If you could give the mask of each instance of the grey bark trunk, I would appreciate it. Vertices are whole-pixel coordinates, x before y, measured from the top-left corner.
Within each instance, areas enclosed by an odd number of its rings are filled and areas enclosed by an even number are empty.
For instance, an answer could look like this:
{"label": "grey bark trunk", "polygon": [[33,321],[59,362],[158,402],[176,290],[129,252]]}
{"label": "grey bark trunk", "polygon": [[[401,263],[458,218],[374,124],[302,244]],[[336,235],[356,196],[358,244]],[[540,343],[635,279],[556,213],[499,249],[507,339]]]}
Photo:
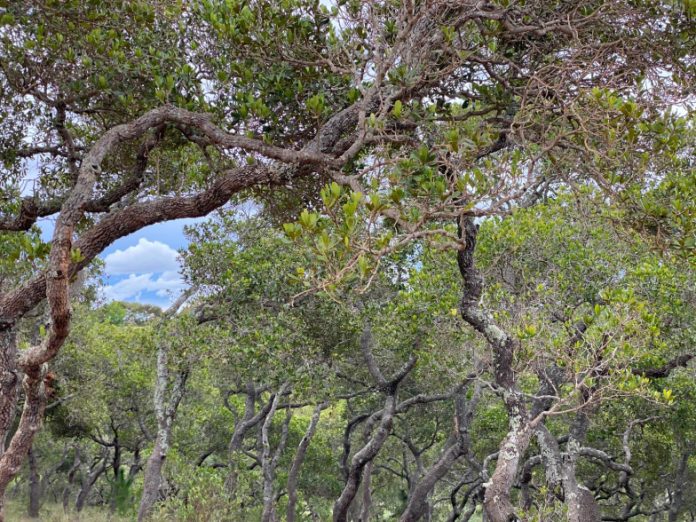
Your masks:
{"label": "grey bark trunk", "polygon": [[[157,372],[153,401],[158,427],[153,451],[147,462],[144,475],[143,491],[138,512],[138,521],[141,522],[149,516],[155,504],[159,499],[165,461],[169,450],[173,425],[179,405],[184,395],[189,372],[187,368],[179,369],[174,379],[170,379],[168,356],[169,345],[166,340],[158,343],[156,366]],[[165,321],[172,317],[192,294],[195,289],[189,289],[180,296],[166,312],[158,328],[162,331]]]}
{"label": "grey bark trunk", "polygon": [[288,476],[287,487],[288,501],[286,518],[287,522],[295,522],[296,512],[297,492],[297,488],[301,467],[304,461],[308,447],[316,431],[322,409],[329,404],[325,402],[317,406],[314,411],[307,429],[298,447]]}
{"label": "grey bark trunk", "polygon": [[400,522],[414,522],[428,515],[429,510],[428,497],[439,480],[444,477],[458,459],[468,453],[470,445],[469,428],[479,400],[481,395],[481,386],[477,385],[471,398],[467,404],[464,398],[463,391],[456,396],[456,405],[455,424],[457,431],[454,442],[443,451],[437,462],[424,473],[420,473],[421,478],[411,490],[407,506],[400,518]]}
{"label": "grey bark trunk", "polygon": [[[360,341],[364,359],[368,370],[375,381],[386,396],[379,426],[360,450],[356,452],[351,461],[347,474],[346,483],[339,497],[333,505],[333,522],[343,522],[347,520],[349,510],[361,484],[365,467],[375,459],[392,430],[397,401],[397,393],[399,385],[413,368],[417,360],[415,356],[411,356],[407,363],[389,380],[384,376],[377,365],[372,353],[372,336],[370,326],[366,324]],[[366,436],[372,431],[371,427],[379,417],[374,413],[367,421]]]}
{"label": "grey bark trunk", "polygon": [[107,469],[107,458],[106,456],[93,466],[93,467],[83,481],[75,503],[75,509],[77,513],[81,512],[84,507],[89,494],[97,480]]}
{"label": "grey bark trunk", "polygon": [[242,443],[248,431],[255,426],[265,418],[272,404],[272,401],[267,402],[258,413],[255,413],[256,404],[256,400],[261,392],[252,381],[246,384],[246,393],[245,408],[243,418],[236,423],[228,448],[229,462],[229,472],[225,484],[227,490],[230,498],[234,500],[236,493],[238,470],[237,456],[242,446]]}
{"label": "grey bark trunk", "polygon": [[74,484],[76,475],[79,470],[81,464],[80,451],[78,447],[75,447],[75,454],[73,464],[69,470],[67,476],[67,480],[68,482],[63,491],[62,498],[62,503],[64,512],[67,513],[69,508],[69,503],[73,484]]}
{"label": "grey bark trunk", "polygon": [[510,495],[521,459],[529,445],[532,433],[530,426],[521,415],[511,416],[510,423],[510,430],[501,445],[496,467],[492,476],[486,487],[484,499],[484,506],[487,518],[491,522],[508,522],[519,519],[516,514]]}
{"label": "grey bark trunk", "polygon": [[514,369],[514,355],[518,342],[500,328],[489,313],[480,306],[480,301],[483,294],[483,279],[474,263],[474,257],[478,228],[471,216],[464,216],[458,223],[460,237],[466,246],[458,252],[457,260],[464,287],[460,307],[461,317],[484,337],[492,350],[495,381],[501,390],[508,415],[510,430],[501,445],[495,471],[489,482],[485,484],[484,507],[486,519],[492,522],[509,522],[517,519],[510,497],[510,491],[514,483],[520,461],[529,445],[533,429],[530,425],[527,410],[517,390]]}
{"label": "grey bark trunk", "polygon": [[41,496],[41,485],[36,454],[32,447],[30,448],[28,454],[29,480],[29,497],[27,513],[29,518],[38,518],[39,516]]}
{"label": "grey bark trunk", "polygon": [[162,471],[166,456],[161,450],[159,436],[154,447],[152,453],[148,459],[145,470],[143,482],[143,491],[138,513],[138,522],[147,518],[155,504],[159,499],[162,480]]}
{"label": "grey bark trunk", "polygon": [[359,488],[365,466],[374,459],[391,432],[393,425],[393,418],[396,402],[394,395],[388,395],[385,405],[380,425],[368,443],[355,454],[351,461],[348,475],[348,479],[341,494],[334,505],[333,518],[334,522],[346,522],[348,510]]}
{"label": "grey bark trunk", "polygon": [[261,443],[262,447],[261,458],[263,479],[263,496],[264,506],[262,514],[262,522],[274,522],[276,519],[276,505],[275,472],[280,458],[286,446],[292,412],[290,408],[287,409],[285,419],[282,426],[280,439],[276,448],[272,453],[269,438],[269,430],[271,426],[273,418],[277,409],[280,397],[284,395],[288,387],[286,382],[281,387],[273,399],[271,405],[269,412],[262,426],[261,433]]}
{"label": "grey bark trunk", "polygon": [[361,510],[359,520],[361,522],[368,522],[370,517],[370,513],[372,505],[372,499],[371,480],[374,461],[370,461],[365,467],[363,474],[362,486],[363,490]]}
{"label": "grey bark trunk", "polygon": [[688,469],[688,462],[691,452],[685,451],[681,454],[675,479],[675,485],[670,506],[668,513],[668,522],[677,522],[683,506],[685,481],[687,477]]}
{"label": "grey bark trunk", "polygon": [[590,491],[578,483],[576,475],[576,465],[579,452],[587,431],[589,420],[585,412],[578,412],[570,430],[567,449],[562,458],[562,478],[565,500],[567,506],[569,522],[601,522],[601,517],[599,507]]}

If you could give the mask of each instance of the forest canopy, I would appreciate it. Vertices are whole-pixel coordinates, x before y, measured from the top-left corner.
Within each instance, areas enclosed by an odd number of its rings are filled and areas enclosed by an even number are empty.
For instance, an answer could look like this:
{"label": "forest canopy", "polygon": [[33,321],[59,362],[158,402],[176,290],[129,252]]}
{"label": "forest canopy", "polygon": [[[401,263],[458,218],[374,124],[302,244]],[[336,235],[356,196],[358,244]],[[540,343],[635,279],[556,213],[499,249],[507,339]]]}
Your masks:
{"label": "forest canopy", "polygon": [[[695,159],[696,3],[685,0],[272,0],[20,0],[0,4],[0,519],[90,520],[433,521],[696,521],[696,164]],[[104,298],[105,251],[148,226],[194,217],[177,258],[185,288],[164,307]]]}

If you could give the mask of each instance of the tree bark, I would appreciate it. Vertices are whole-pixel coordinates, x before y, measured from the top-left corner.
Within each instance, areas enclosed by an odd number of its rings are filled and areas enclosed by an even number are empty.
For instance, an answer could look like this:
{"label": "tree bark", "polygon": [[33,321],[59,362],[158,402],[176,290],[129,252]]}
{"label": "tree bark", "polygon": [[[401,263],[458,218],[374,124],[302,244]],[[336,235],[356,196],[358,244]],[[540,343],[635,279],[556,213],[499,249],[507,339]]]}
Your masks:
{"label": "tree bark", "polygon": [[347,519],[347,513],[350,506],[357,493],[362,477],[365,466],[374,459],[389,435],[393,426],[393,418],[395,406],[395,397],[392,395],[388,395],[384,407],[381,421],[378,428],[367,444],[360,449],[352,458],[348,473],[348,478],[341,494],[334,504],[333,513],[333,522],[345,522]]}
{"label": "tree bark", "polygon": [[346,483],[339,497],[334,504],[333,511],[333,522],[343,522],[347,520],[348,511],[357,493],[362,479],[365,466],[376,457],[392,430],[394,417],[397,405],[397,393],[399,385],[414,367],[417,360],[415,356],[411,356],[408,362],[389,380],[383,375],[372,354],[372,336],[370,326],[366,324],[360,341],[362,353],[368,370],[378,386],[386,396],[385,404],[381,412],[377,412],[369,418],[367,424],[371,425],[381,416],[379,427],[359,451],[353,457],[347,473]]}
{"label": "tree bark", "polygon": [[43,376],[42,370],[25,374],[22,385],[25,393],[25,401],[18,427],[12,438],[9,446],[0,459],[0,522],[4,522],[4,497],[7,486],[20,470],[31,445],[35,434],[40,428],[46,401],[44,393]]}
{"label": "tree bark", "polygon": [[460,308],[462,318],[484,337],[493,351],[494,378],[503,395],[503,400],[508,414],[509,430],[501,444],[495,470],[490,480],[485,484],[484,507],[487,519],[491,522],[508,522],[518,519],[510,498],[510,491],[514,483],[520,461],[528,447],[533,432],[524,403],[517,389],[513,365],[514,355],[517,344],[515,340],[497,326],[490,314],[479,305],[483,292],[483,278],[475,266],[474,257],[478,228],[471,216],[463,216],[459,222],[459,235],[465,245],[458,253],[457,260],[464,287]]}
{"label": "tree bark", "polygon": [[41,496],[41,485],[36,454],[32,447],[28,452],[29,482],[29,497],[27,513],[29,518],[38,518],[39,516]]}
{"label": "tree bark", "polygon": [[369,521],[372,504],[372,499],[371,480],[374,461],[369,461],[365,467],[363,472],[362,487],[363,489],[361,509],[359,518],[359,522],[367,522]]}
{"label": "tree bark", "polygon": [[20,381],[17,371],[16,362],[17,355],[16,336],[16,332],[14,328],[4,329],[0,328],[0,455],[1,457],[5,450],[8,433],[14,420],[17,403],[18,386]]}
{"label": "tree bark", "polygon": [[74,484],[76,475],[79,470],[81,464],[81,460],[79,447],[75,446],[74,450],[75,452],[73,463],[72,467],[69,470],[67,476],[67,483],[63,491],[62,498],[62,503],[64,512],[67,513],[69,508],[69,504],[72,486]]}
{"label": "tree bark", "polygon": [[238,474],[238,464],[236,461],[237,454],[241,448],[244,438],[249,430],[265,419],[272,405],[272,401],[268,401],[257,414],[255,411],[257,398],[264,388],[262,387],[257,388],[255,384],[251,381],[246,384],[246,395],[244,417],[236,423],[228,448],[229,462],[229,472],[226,478],[225,485],[230,498],[234,499],[236,495],[236,491]]}
{"label": "tree bark", "polygon": [[601,522],[599,507],[590,491],[578,483],[576,475],[576,465],[582,443],[585,438],[589,421],[586,413],[582,410],[577,413],[574,421],[571,426],[566,451],[562,457],[562,478],[565,502],[567,506],[569,522]]}
{"label": "tree bark", "polygon": [[415,486],[410,494],[407,506],[400,518],[400,522],[414,522],[421,519],[427,512],[428,507],[427,499],[438,481],[443,478],[459,458],[469,452],[470,446],[469,430],[481,393],[481,387],[477,384],[471,399],[464,405],[463,389],[456,398],[455,431],[452,443],[444,450],[436,463],[428,469]]}
{"label": "tree bark", "polygon": [[84,507],[85,503],[90,492],[97,480],[107,469],[107,455],[105,451],[104,456],[99,461],[94,464],[87,475],[82,482],[81,488],[76,499],[75,505],[75,509],[77,513],[81,512]]}
{"label": "tree bark", "polygon": [[[153,399],[158,428],[152,453],[148,459],[144,474],[143,491],[138,512],[138,522],[146,519],[160,496],[163,469],[170,445],[171,433],[179,405],[184,396],[189,373],[188,367],[178,371],[170,387],[170,375],[168,363],[168,341],[161,339],[158,343],[156,365],[156,380]],[[176,313],[188,299],[194,290],[190,289],[180,296],[165,313],[159,325],[158,334],[163,335],[163,327],[165,322]],[[166,396],[169,389],[169,397]]]}
{"label": "tree bark", "polygon": [[514,414],[509,420],[510,428],[500,447],[500,451],[495,470],[490,480],[485,486],[484,506],[488,519],[492,522],[508,522],[520,519],[515,515],[515,510],[510,497],[510,492],[514,484],[520,461],[530,442],[532,430],[522,415]]}
{"label": "tree bark", "polygon": [[269,438],[269,430],[279,403],[280,398],[287,389],[287,383],[284,383],[272,399],[270,409],[262,426],[261,431],[261,440],[262,448],[261,459],[263,479],[263,501],[262,522],[272,522],[276,520],[275,511],[275,471],[277,467],[278,461],[286,445],[291,414],[291,409],[287,409],[286,416],[282,427],[281,436],[276,450],[272,453]]}
{"label": "tree bark", "polygon": [[144,474],[143,485],[143,491],[138,513],[138,521],[142,521],[148,517],[153,507],[158,500],[162,479],[162,471],[166,455],[162,450],[160,437],[158,437],[153,449],[152,453],[148,459]]}
{"label": "tree bark", "polygon": [[685,482],[688,475],[688,462],[691,452],[689,451],[683,451],[680,456],[675,479],[674,490],[672,491],[671,500],[668,513],[668,522],[677,522],[683,506]]}
{"label": "tree bark", "polygon": [[297,489],[300,472],[303,463],[310,443],[315,433],[320,419],[321,411],[328,406],[327,401],[316,406],[307,429],[303,437],[300,442],[290,469],[287,482],[287,492],[288,498],[286,518],[286,522],[295,522],[297,497]]}

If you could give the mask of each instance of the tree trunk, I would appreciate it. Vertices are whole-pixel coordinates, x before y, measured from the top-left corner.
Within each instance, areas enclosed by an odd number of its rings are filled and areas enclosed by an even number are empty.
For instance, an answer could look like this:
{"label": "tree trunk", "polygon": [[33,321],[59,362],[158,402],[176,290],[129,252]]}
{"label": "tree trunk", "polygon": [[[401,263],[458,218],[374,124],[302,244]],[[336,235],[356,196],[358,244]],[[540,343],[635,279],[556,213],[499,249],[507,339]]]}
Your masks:
{"label": "tree trunk", "polygon": [[510,430],[501,444],[495,470],[489,482],[486,486],[484,500],[484,508],[489,522],[507,522],[518,520],[510,496],[510,492],[513,486],[518,469],[520,460],[529,446],[532,430],[522,415],[516,415],[510,418]]}
{"label": "tree trunk", "polygon": [[3,329],[0,325],[0,456],[4,453],[8,432],[14,420],[17,402],[17,396],[19,380],[16,365],[17,352],[16,339],[16,334],[14,329]]}
{"label": "tree trunk", "polygon": [[359,519],[360,522],[368,522],[370,518],[370,513],[372,505],[372,499],[371,480],[374,461],[370,461],[365,467],[363,474],[362,486],[363,490],[361,511]]}
{"label": "tree trunk", "polygon": [[100,475],[106,471],[107,465],[107,456],[105,455],[101,460],[94,465],[83,481],[75,503],[75,509],[77,513],[80,513],[84,507],[85,503],[90,492]]}
{"label": "tree trunk", "polygon": [[4,522],[4,497],[7,486],[21,469],[24,460],[31,446],[35,434],[40,428],[46,401],[44,391],[42,370],[24,375],[23,386],[25,393],[25,402],[18,426],[7,449],[0,458],[0,522]]}
{"label": "tree trunk", "polygon": [[680,456],[679,462],[675,479],[675,487],[671,497],[671,501],[668,513],[668,522],[677,522],[683,506],[684,489],[688,471],[688,461],[691,454],[689,451],[684,451]]}
{"label": "tree trunk", "polygon": [[[561,492],[563,481],[563,471],[561,451],[557,440],[544,424],[540,424],[536,430],[536,438],[540,449],[542,462],[544,466],[546,482],[548,486],[548,491],[547,500],[551,500],[555,497],[562,498]],[[524,506],[527,509],[531,506]]]}
{"label": "tree trunk", "polygon": [[295,522],[296,512],[297,492],[297,488],[300,470],[305,458],[308,447],[315,433],[320,417],[321,412],[323,408],[327,407],[328,403],[324,402],[316,407],[310,420],[309,425],[298,447],[288,476],[287,487],[287,492],[288,498],[286,520],[288,522]]}
{"label": "tree trunk", "polygon": [[393,418],[396,402],[394,395],[388,395],[383,412],[381,422],[379,427],[368,443],[356,453],[351,461],[348,475],[348,479],[341,494],[334,504],[333,515],[334,522],[345,522],[347,518],[347,513],[350,506],[357,493],[365,466],[374,459],[391,432],[393,424]]}
{"label": "tree trunk", "polygon": [[160,444],[160,438],[159,435],[152,452],[148,459],[144,474],[143,485],[143,491],[138,512],[138,521],[145,520],[149,515],[154,505],[159,499],[161,483],[162,483],[162,471],[166,457],[166,454],[162,452]]}
{"label": "tree trunk", "polygon": [[[144,476],[143,491],[138,512],[138,522],[146,519],[159,498],[164,464],[169,450],[172,428],[179,405],[184,395],[189,373],[188,368],[181,369],[171,384],[171,390],[167,399],[167,391],[170,387],[170,375],[168,363],[168,353],[169,345],[165,340],[158,343],[156,364],[157,374],[153,399],[158,428],[155,443],[152,454],[147,462]],[[191,288],[180,296],[166,312],[158,329],[163,330],[164,322],[176,313],[195,290]]]}
{"label": "tree trunk", "polygon": [[576,463],[582,443],[585,439],[589,421],[586,412],[580,411],[576,414],[575,419],[571,426],[567,448],[562,459],[562,478],[565,501],[568,511],[568,522],[601,522],[601,515],[598,506],[591,492],[578,483],[576,475]]}
{"label": "tree trunk", "polygon": [[469,428],[481,395],[481,386],[477,385],[470,400],[465,402],[463,390],[456,396],[456,412],[454,420],[457,432],[451,445],[445,448],[437,462],[426,471],[410,492],[407,506],[400,518],[400,522],[414,522],[420,519],[428,513],[429,505],[427,501],[428,497],[439,480],[444,477],[458,459],[469,452],[470,443]]}
{"label": "tree trunk", "polygon": [[[19,380],[17,372],[16,363],[17,350],[16,343],[16,334],[14,328],[4,328],[0,324],[0,460],[5,451],[6,444],[8,433],[15,417]],[[4,520],[3,511],[6,484],[0,491],[0,521]]]}
{"label": "tree trunk", "polygon": [[491,522],[509,522],[517,519],[510,497],[510,491],[514,483],[520,461],[529,445],[533,429],[529,422],[528,413],[517,389],[514,368],[514,355],[518,342],[498,326],[491,315],[479,305],[483,292],[483,278],[474,264],[474,257],[478,228],[471,216],[463,216],[458,223],[459,235],[466,245],[458,253],[457,260],[464,287],[460,307],[461,317],[484,337],[493,351],[493,366],[495,381],[501,390],[508,415],[510,428],[507,435],[501,444],[495,471],[489,482],[485,485],[484,508],[487,520]]}
{"label": "tree trunk", "polygon": [[29,478],[29,494],[28,509],[27,513],[29,518],[38,518],[39,516],[41,493],[41,484],[36,455],[34,450],[31,447],[28,452]]}
{"label": "tree trunk", "polygon": [[67,513],[69,508],[69,502],[71,493],[72,485],[74,484],[76,475],[79,470],[81,463],[79,446],[78,448],[76,445],[74,449],[75,453],[73,464],[69,470],[67,476],[67,483],[63,491],[62,498],[62,503],[64,512]]}
{"label": "tree trunk", "polygon": [[287,409],[285,419],[282,426],[281,436],[275,451],[272,454],[268,435],[281,395],[282,397],[287,389],[287,383],[284,383],[274,397],[272,401],[271,407],[262,426],[261,433],[261,441],[262,447],[261,460],[263,479],[263,501],[264,505],[262,515],[262,522],[274,522],[276,519],[275,502],[276,504],[275,477],[275,471],[277,467],[279,459],[283,452],[287,441],[290,420],[292,415],[291,409]]}
{"label": "tree trunk", "polygon": [[257,389],[254,383],[250,381],[246,385],[246,395],[244,416],[240,421],[236,423],[228,448],[229,462],[229,471],[225,482],[225,486],[231,499],[235,499],[238,474],[238,465],[236,457],[242,446],[242,443],[247,432],[265,418],[273,402],[269,400],[258,413],[255,413],[256,403],[256,399],[264,388],[261,387]]}

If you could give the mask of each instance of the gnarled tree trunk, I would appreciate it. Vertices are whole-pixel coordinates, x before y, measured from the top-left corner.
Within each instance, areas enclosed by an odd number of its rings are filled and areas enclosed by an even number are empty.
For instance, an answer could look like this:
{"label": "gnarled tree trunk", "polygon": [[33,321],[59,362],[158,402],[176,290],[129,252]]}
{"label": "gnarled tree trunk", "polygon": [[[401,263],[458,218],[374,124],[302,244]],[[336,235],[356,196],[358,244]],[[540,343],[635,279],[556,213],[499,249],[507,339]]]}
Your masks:
{"label": "gnarled tree trunk", "polygon": [[4,497],[7,486],[20,470],[23,462],[31,446],[35,433],[40,429],[46,402],[43,379],[45,373],[41,370],[26,373],[22,383],[25,394],[25,401],[18,427],[12,438],[9,446],[0,459],[0,522],[4,521]]}
{"label": "gnarled tree trunk", "polygon": [[407,506],[400,518],[400,522],[414,522],[421,519],[427,512],[428,506],[427,499],[438,481],[444,477],[458,459],[469,452],[470,446],[469,430],[474,413],[481,395],[481,386],[477,385],[471,398],[467,403],[464,398],[464,390],[460,391],[456,398],[456,410],[455,419],[456,433],[451,442],[442,453],[437,462],[426,471],[415,485],[410,493]]}
{"label": "gnarled tree trunk", "polygon": [[517,342],[497,325],[489,313],[482,308],[479,303],[483,293],[483,279],[474,264],[474,256],[478,227],[471,216],[463,216],[459,222],[459,235],[465,245],[458,253],[458,265],[463,281],[463,294],[460,306],[461,317],[484,337],[493,351],[493,370],[495,381],[503,395],[503,400],[508,414],[509,430],[501,445],[495,471],[485,487],[484,508],[487,520],[491,522],[509,522],[517,519],[510,497],[510,491],[514,483],[520,461],[529,445],[533,431],[525,405],[517,389],[513,363]]}

